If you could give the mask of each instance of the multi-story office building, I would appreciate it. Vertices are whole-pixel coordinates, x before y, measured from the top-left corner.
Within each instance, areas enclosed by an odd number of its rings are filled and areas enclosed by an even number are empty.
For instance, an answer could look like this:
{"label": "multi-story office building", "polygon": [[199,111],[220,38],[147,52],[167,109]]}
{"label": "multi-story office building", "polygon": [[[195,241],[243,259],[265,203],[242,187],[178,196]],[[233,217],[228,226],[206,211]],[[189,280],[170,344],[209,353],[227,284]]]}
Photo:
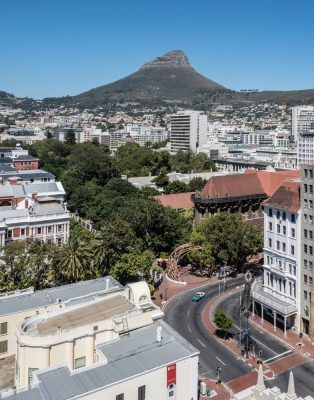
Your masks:
{"label": "multi-story office building", "polygon": [[301,210],[302,217],[301,228],[301,252],[300,263],[302,272],[301,275],[301,315],[303,332],[310,335],[311,338],[314,339],[314,298],[313,287],[314,272],[313,268],[314,258],[314,242],[313,238],[314,224],[314,211],[313,207],[314,201],[314,180],[313,176],[314,172],[314,164],[309,164],[307,165],[303,165],[301,171]]}
{"label": "multi-story office building", "polygon": [[299,111],[297,119],[297,125],[298,161],[299,168],[303,164],[310,164],[314,162],[314,107],[311,109],[303,109]]}
{"label": "multi-story office building", "polygon": [[206,142],[208,129],[207,126],[207,117],[204,113],[196,111],[179,111],[178,113],[171,116],[171,131],[170,135],[171,149],[172,152],[177,152],[178,150],[182,150],[186,151],[190,150],[195,151]]}
{"label": "multi-story office building", "polygon": [[293,328],[298,331],[300,330],[300,279],[301,275],[300,264],[301,223],[300,210],[300,182],[297,179],[284,181],[274,193],[263,203],[264,225],[264,274],[263,279],[258,277],[252,285],[253,309],[263,318],[267,316],[273,319],[275,330],[278,321],[282,323],[285,334],[287,328]]}
{"label": "multi-story office building", "polygon": [[298,124],[300,115],[304,112],[314,112],[314,106],[306,105],[308,106],[297,106],[292,108],[291,123],[291,133],[293,137],[295,143],[297,143],[298,139]]}

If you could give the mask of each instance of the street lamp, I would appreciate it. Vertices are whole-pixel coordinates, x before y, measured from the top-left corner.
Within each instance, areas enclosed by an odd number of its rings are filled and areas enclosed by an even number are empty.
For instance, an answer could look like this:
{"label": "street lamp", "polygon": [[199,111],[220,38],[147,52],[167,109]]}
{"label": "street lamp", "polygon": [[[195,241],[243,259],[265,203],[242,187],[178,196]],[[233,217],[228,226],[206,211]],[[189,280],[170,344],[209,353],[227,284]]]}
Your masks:
{"label": "street lamp", "polygon": [[221,382],[221,368],[219,367],[217,367],[216,372],[216,383],[218,386]]}
{"label": "street lamp", "polygon": [[246,327],[245,331],[246,339],[246,344],[245,348],[246,358],[249,358],[249,340],[250,332],[248,320],[249,319],[250,311],[249,311],[251,304],[251,288],[252,274],[248,271],[245,275],[245,287],[243,293],[242,307],[241,309],[243,313],[243,315],[246,319]]}

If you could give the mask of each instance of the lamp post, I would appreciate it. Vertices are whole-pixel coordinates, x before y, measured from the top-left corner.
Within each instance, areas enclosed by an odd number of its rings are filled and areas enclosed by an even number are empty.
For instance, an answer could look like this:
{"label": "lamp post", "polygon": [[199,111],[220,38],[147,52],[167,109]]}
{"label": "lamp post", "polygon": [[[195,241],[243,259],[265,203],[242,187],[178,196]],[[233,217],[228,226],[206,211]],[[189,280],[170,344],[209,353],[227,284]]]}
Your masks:
{"label": "lamp post", "polygon": [[252,303],[251,292],[251,288],[252,274],[248,271],[245,275],[245,287],[243,293],[242,305],[241,310],[243,314],[246,319],[246,328],[245,332],[246,336],[246,344],[245,348],[246,358],[249,358],[249,340],[250,332],[248,320],[249,319],[251,303]]}

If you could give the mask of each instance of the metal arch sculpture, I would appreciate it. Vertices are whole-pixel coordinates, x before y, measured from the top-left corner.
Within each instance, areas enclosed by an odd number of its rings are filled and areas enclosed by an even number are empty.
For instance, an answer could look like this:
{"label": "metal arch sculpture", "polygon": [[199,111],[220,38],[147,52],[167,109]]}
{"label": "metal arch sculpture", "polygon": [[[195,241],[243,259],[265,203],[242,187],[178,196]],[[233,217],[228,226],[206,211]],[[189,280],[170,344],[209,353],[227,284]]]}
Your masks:
{"label": "metal arch sculpture", "polygon": [[193,245],[188,243],[178,247],[173,251],[168,259],[168,263],[166,272],[169,278],[173,279],[174,280],[180,280],[180,277],[178,264],[181,259],[188,254],[194,251],[199,251],[203,250],[203,247],[198,245]]}

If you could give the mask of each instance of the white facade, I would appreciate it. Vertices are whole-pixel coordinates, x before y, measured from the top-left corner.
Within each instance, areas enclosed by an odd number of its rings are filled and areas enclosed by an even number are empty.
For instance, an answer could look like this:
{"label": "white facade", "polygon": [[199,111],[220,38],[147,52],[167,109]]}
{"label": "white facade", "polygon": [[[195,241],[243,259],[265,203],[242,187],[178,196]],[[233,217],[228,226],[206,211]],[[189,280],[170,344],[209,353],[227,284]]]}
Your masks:
{"label": "white facade", "polygon": [[198,150],[199,153],[203,153],[208,155],[208,157],[220,157],[224,158],[228,157],[229,151],[228,147],[225,143],[219,142],[218,138],[214,137],[208,137],[206,143],[200,146]]}
{"label": "white facade", "polygon": [[298,139],[298,123],[300,114],[304,111],[314,112],[314,106],[307,105],[309,106],[297,106],[292,108],[291,123],[291,133],[294,139],[294,142],[297,143]]}
{"label": "white facade", "polygon": [[314,107],[310,109],[299,110],[297,120],[297,136],[298,158],[298,164],[299,168],[302,164],[310,164],[314,162]]}
{"label": "white facade", "polygon": [[187,151],[190,150],[195,151],[206,142],[207,136],[207,116],[201,112],[195,111],[179,111],[178,113],[171,116],[171,131],[170,135],[171,149],[172,152],[176,152],[179,150]]}

